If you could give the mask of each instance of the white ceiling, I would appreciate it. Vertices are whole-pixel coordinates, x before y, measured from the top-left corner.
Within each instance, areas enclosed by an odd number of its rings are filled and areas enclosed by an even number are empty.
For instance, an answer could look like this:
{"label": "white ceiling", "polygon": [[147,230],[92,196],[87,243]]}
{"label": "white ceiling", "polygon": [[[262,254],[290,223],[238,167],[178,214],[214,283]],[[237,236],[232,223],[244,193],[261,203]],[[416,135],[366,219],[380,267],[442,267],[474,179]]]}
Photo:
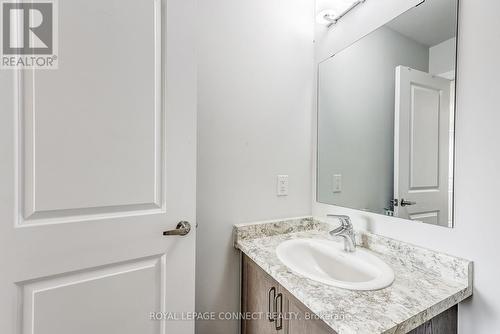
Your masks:
{"label": "white ceiling", "polygon": [[456,18],[457,0],[425,0],[425,2],[418,6],[409,10],[386,25],[390,28],[422,44],[430,47],[456,36]]}

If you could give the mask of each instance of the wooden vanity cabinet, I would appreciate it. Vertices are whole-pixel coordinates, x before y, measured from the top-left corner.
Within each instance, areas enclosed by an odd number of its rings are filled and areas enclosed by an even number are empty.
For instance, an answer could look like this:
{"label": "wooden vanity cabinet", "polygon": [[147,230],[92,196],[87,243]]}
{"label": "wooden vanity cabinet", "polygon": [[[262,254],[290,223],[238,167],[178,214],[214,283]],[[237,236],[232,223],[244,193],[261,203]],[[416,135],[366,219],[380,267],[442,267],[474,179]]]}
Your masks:
{"label": "wooden vanity cabinet", "polygon": [[[323,321],[316,319],[306,319],[306,315],[309,315],[307,308],[298,301],[257,265],[251,260],[247,256],[243,255],[242,270],[242,313],[248,312],[257,315],[255,319],[244,319],[241,323],[243,334],[312,334],[335,334]],[[279,316],[285,314],[292,314],[297,316],[285,318]]]}
{"label": "wooden vanity cabinet", "polygon": [[242,333],[251,334],[277,334],[276,324],[273,318],[274,299],[277,295],[278,289],[278,284],[266,273],[261,269],[252,261],[248,257],[244,256],[242,269],[243,273],[242,278],[242,313],[249,313],[261,315],[255,319],[248,320],[242,319]]}
{"label": "wooden vanity cabinet", "polygon": [[422,325],[415,329],[409,332],[408,334],[454,334],[458,333],[458,305],[456,305],[438,315]]}
{"label": "wooden vanity cabinet", "polygon": [[335,332],[326,325],[322,320],[306,318],[306,314],[310,316],[310,313],[305,306],[294,298],[294,297],[286,293],[285,302],[285,306],[284,311],[290,314],[297,314],[297,317],[291,317],[286,321],[284,323],[284,329],[283,333],[296,334],[331,334]]}
{"label": "wooden vanity cabinet", "polygon": [[[257,315],[254,319],[242,319],[241,324],[242,334],[337,334],[320,319],[311,319],[311,314],[305,306],[283,288],[276,281],[245,255],[243,255],[242,268],[242,312]],[[457,306],[454,306],[413,330],[408,334],[457,334]],[[291,315],[299,315],[285,318],[280,318],[280,314]]]}

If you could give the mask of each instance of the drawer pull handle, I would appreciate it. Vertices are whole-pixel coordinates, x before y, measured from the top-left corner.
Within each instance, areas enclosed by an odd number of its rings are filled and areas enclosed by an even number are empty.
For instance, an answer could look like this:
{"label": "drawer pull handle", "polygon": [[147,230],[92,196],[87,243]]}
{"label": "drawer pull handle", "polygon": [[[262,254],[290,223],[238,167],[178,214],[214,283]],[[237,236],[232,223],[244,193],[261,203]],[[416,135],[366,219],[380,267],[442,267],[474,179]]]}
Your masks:
{"label": "drawer pull handle", "polygon": [[279,312],[276,317],[275,328],[277,330],[281,330],[283,327],[283,297],[282,293],[278,293],[276,297],[275,296],[275,301],[276,311],[278,308],[278,303],[279,305]]}
{"label": "drawer pull handle", "polygon": [[275,321],[276,311],[275,296],[276,298],[276,289],[275,287],[271,287],[268,292],[268,318],[270,322],[274,322]]}

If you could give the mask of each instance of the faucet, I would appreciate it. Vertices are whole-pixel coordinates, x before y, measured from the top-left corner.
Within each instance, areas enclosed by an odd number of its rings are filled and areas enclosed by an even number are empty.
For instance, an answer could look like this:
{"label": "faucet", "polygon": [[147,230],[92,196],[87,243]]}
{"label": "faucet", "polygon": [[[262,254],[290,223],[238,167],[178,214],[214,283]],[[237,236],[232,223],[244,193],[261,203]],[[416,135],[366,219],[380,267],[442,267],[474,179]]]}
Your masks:
{"label": "faucet", "polygon": [[338,236],[344,238],[344,250],[347,252],[353,252],[356,250],[355,237],[352,223],[349,216],[343,215],[327,214],[327,218],[337,218],[341,222],[341,226],[329,231],[330,236],[335,237],[333,236]]}

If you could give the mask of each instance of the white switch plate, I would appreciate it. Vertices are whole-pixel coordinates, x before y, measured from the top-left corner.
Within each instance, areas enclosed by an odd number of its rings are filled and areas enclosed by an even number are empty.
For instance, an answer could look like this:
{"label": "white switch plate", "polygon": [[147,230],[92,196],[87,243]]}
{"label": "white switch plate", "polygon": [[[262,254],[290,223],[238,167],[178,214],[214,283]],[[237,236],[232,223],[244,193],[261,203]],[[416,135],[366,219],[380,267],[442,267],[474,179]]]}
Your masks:
{"label": "white switch plate", "polygon": [[340,174],[336,174],[334,175],[333,176],[333,185],[332,190],[334,193],[338,193],[342,192],[342,175]]}
{"label": "white switch plate", "polygon": [[287,196],[288,194],[289,183],[288,180],[288,175],[278,175],[277,178],[277,196]]}

